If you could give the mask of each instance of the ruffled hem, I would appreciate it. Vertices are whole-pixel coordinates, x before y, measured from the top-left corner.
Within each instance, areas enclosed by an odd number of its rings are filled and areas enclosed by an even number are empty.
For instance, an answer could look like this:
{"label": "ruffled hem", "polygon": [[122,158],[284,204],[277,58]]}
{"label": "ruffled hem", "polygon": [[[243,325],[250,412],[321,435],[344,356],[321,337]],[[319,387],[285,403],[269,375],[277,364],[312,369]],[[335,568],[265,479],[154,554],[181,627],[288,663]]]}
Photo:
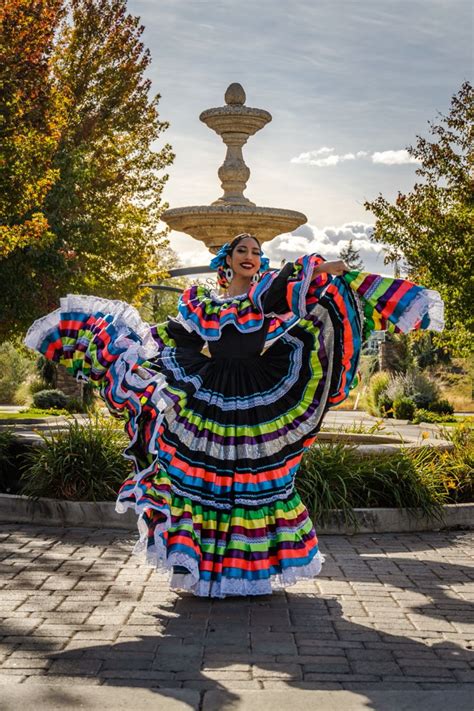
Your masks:
{"label": "ruffled hem", "polygon": [[401,316],[397,324],[398,327],[402,333],[407,333],[419,327],[419,324],[424,325],[424,321],[428,319],[427,324],[430,330],[441,332],[444,328],[445,324],[444,317],[444,304],[438,292],[433,290],[423,289],[415,298],[407,310]]}
{"label": "ruffled hem", "polygon": [[47,336],[58,326],[60,319],[61,309],[59,308],[43,317],[36,320],[29,328],[24,339],[24,344],[28,347],[34,350],[39,351],[42,343]]}
{"label": "ruffled hem", "polygon": [[112,321],[118,328],[123,327],[124,336],[133,332],[138,336],[141,342],[142,350],[140,354],[147,358],[157,354],[157,347],[152,337],[149,324],[143,321],[136,308],[125,302],[118,300],[111,300],[91,295],[83,295],[69,294],[65,297],[60,299],[60,308],[35,321],[27,332],[24,342],[29,347],[38,351],[43,341],[58,326],[61,314],[75,312],[95,314],[102,314],[113,317]]}
{"label": "ruffled hem", "polygon": [[[224,598],[228,596],[239,596],[268,595],[277,590],[285,589],[294,585],[301,580],[315,578],[320,572],[325,558],[318,549],[314,557],[308,564],[300,566],[290,566],[278,574],[270,575],[267,579],[255,580],[222,576],[219,581],[209,581],[200,579],[198,562],[184,553],[174,552],[167,556],[166,547],[160,534],[165,530],[167,524],[159,524],[155,532],[155,545],[147,550],[147,526],[140,518],[139,525],[141,536],[133,551],[135,555],[145,555],[147,564],[157,570],[167,581],[171,590],[189,592],[199,597]],[[182,566],[188,570],[188,574],[172,572],[175,566]]]}

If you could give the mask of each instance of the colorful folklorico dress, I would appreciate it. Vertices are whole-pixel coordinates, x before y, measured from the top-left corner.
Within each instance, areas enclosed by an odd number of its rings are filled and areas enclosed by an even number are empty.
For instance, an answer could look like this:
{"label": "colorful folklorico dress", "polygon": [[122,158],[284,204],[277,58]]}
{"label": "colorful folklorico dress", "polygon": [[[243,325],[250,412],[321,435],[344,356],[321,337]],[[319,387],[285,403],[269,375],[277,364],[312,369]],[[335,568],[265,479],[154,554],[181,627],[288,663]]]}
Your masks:
{"label": "colorful folklorico dress", "polygon": [[277,271],[266,271],[247,294],[222,299],[204,286],[192,286],[182,294],[177,317],[152,327],[142,321],[137,311],[126,303],[87,296],[67,296],[58,310],[33,323],[25,342],[51,360],[64,364],[69,372],[97,384],[111,412],[124,415],[130,443],[124,454],[134,463],[134,474],[122,484],[115,507],[121,514],[131,507],[137,512],[140,537],[134,551],[144,551],[150,563],[169,572],[171,588],[191,590],[197,596],[262,595],[318,574],[322,564],[315,530],[294,484],[302,454],[314,441],[325,412],[345,399],[356,374],[362,340],[369,331],[380,329],[403,333],[416,328],[442,329],[442,303],[437,293],[403,280],[352,271],[340,278],[322,274],[312,279],[313,268],[324,260],[316,255],[307,255]]}

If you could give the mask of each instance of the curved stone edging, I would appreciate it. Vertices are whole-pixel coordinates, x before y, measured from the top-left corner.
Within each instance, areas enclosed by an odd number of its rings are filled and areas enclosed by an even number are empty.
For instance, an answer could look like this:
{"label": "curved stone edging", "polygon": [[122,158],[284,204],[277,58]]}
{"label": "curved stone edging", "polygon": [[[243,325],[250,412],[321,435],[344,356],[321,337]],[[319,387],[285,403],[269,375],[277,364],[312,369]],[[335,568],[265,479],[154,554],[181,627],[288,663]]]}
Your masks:
{"label": "curved stone edging", "polygon": [[[0,523],[19,523],[71,527],[112,528],[133,531],[137,531],[137,516],[131,509],[124,514],[116,514],[114,502],[76,502],[45,498],[34,500],[22,495],[0,494]],[[357,530],[353,525],[339,524],[338,512],[334,512],[330,521],[324,526],[316,526],[319,535],[344,535],[358,533],[369,533],[408,532],[438,530],[445,528],[462,528],[466,529],[474,527],[474,502],[465,504],[451,504],[443,506],[443,521],[414,515],[406,509],[382,508],[366,509],[362,508],[354,510],[358,525]]]}

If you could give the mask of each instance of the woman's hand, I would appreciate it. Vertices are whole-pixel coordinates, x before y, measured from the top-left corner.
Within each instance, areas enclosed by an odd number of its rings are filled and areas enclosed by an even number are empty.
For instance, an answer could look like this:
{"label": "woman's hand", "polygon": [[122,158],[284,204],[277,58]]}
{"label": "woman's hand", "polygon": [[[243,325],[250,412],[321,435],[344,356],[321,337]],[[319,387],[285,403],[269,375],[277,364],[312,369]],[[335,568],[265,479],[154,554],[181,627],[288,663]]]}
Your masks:
{"label": "woman's hand", "polygon": [[327,273],[336,276],[342,276],[346,272],[350,271],[350,267],[342,260],[337,260],[333,261],[326,261],[322,263],[318,266],[314,268],[313,273],[313,277],[319,274],[323,273]]}

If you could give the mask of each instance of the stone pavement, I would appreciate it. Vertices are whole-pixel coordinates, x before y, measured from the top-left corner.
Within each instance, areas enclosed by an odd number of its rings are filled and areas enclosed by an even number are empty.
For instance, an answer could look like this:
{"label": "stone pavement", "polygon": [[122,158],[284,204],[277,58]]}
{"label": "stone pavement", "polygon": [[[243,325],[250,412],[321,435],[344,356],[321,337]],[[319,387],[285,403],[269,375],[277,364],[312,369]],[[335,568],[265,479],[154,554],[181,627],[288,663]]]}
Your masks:
{"label": "stone pavement", "polygon": [[[101,708],[120,709],[145,704],[152,709],[227,709],[279,710],[297,704],[306,708],[435,709],[448,706],[456,711],[472,708],[467,691],[474,680],[473,660],[474,629],[471,603],[474,593],[472,532],[324,536],[320,545],[327,558],[320,577],[266,597],[211,600],[169,592],[166,581],[130,552],[135,537],[124,531],[3,525],[0,530],[0,616],[2,620],[0,655],[0,710],[8,710],[32,704],[37,709]],[[400,692],[404,693],[405,704],[400,705]]]}

